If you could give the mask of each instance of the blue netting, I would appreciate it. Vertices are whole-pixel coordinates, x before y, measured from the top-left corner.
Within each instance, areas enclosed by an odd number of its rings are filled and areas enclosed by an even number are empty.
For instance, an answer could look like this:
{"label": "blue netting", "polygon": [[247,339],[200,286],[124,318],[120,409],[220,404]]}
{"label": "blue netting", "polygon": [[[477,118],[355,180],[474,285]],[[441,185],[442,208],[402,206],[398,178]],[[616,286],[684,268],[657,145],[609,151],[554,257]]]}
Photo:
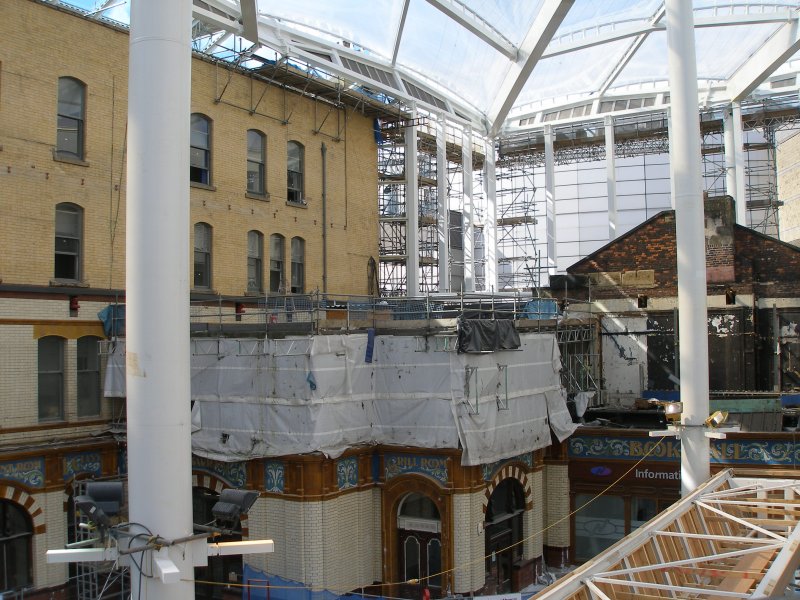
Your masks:
{"label": "blue netting", "polygon": [[301,583],[265,573],[246,564],[243,573],[243,600],[337,600],[345,598],[355,600],[386,600],[382,597],[348,593],[343,595],[326,590],[313,590],[309,587]]}

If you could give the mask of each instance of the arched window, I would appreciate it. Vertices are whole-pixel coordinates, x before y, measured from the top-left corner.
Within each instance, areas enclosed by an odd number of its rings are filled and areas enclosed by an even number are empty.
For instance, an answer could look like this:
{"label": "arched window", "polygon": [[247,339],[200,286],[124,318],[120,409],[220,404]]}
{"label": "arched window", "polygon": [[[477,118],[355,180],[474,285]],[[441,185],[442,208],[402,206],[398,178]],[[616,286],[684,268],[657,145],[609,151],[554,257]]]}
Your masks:
{"label": "arched window", "polygon": [[33,582],[32,569],[32,546],[33,528],[31,518],[21,506],[8,500],[0,500],[0,555],[0,592],[13,592],[31,586]]}
{"label": "arched window", "polygon": [[79,281],[81,277],[82,251],[83,211],[79,206],[69,203],[58,203],[55,209],[55,241],[54,278],[73,281]]}
{"label": "arched window", "polygon": [[248,234],[247,240],[248,246],[247,271],[247,292],[256,293],[260,293],[263,289],[263,236],[259,231],[251,230]]}
{"label": "arched window", "polygon": [[285,246],[284,237],[279,234],[274,234],[270,236],[270,286],[269,291],[275,293],[281,293],[285,291],[283,283],[284,279],[283,275],[285,256]]}
{"label": "arched window", "polygon": [[[441,587],[442,558],[441,553],[441,520],[439,510],[431,497],[414,492],[406,495],[402,500],[398,508],[397,515],[398,540],[400,544],[399,571],[405,582],[420,579],[426,580],[423,584],[403,584],[400,588],[400,597],[421,597],[421,587],[428,587],[435,591]],[[433,595],[438,598],[438,593]]]}
{"label": "arched window", "polygon": [[64,355],[65,339],[57,336],[46,336],[38,340],[38,415],[40,421],[59,420],[63,419],[64,413]]}
{"label": "arched window", "polygon": [[287,200],[294,203],[305,204],[304,183],[304,149],[303,145],[295,141],[289,141],[287,145]]}
{"label": "arched window", "polygon": [[194,225],[194,266],[193,287],[199,289],[211,289],[211,262],[212,240],[212,229],[210,225],[201,222]]}
{"label": "arched window", "polygon": [[247,133],[247,192],[256,195],[265,195],[266,191],[265,171],[266,151],[266,137],[259,131],[251,129]]}
{"label": "arched window", "polygon": [[77,339],[77,417],[99,416],[101,407],[99,346],[99,337],[85,336]]}
{"label": "arched window", "polygon": [[190,181],[196,183],[207,185],[211,184],[210,174],[211,130],[211,121],[206,117],[200,114],[194,113],[191,116],[190,151]]}
{"label": "arched window", "polygon": [[303,239],[299,237],[294,237],[291,241],[291,293],[303,293],[305,280],[304,266],[305,244]]}
{"label": "arched window", "polygon": [[78,80],[71,77],[60,77],[58,82],[57,133],[56,150],[56,156],[60,158],[71,158],[83,161],[84,155],[85,104],[86,92],[85,85]]}

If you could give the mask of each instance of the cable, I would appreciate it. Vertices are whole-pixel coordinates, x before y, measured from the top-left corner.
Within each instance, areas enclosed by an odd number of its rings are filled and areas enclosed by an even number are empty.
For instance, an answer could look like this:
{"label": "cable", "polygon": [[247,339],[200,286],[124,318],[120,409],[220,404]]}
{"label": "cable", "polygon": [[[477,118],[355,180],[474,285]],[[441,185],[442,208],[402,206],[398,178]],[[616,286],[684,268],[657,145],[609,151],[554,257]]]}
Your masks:
{"label": "cable", "polygon": [[[547,531],[578,513],[606,494],[617,486],[627,475],[633,471],[660,446],[664,438],[660,436],[649,450],[626,471],[595,496],[571,512],[546,526],[540,530],[504,548],[495,551],[495,553],[501,553],[542,535]],[[379,583],[371,583],[367,585],[357,586],[353,589],[368,587],[372,588],[406,584],[418,584],[436,577],[461,570],[488,559],[492,554],[488,554],[479,558],[448,569],[419,578],[403,581]],[[181,579],[185,581],[211,585],[234,587],[244,589],[264,589],[264,586],[245,583],[216,582],[212,581],[191,579]],[[284,586],[268,585],[269,589],[298,589],[298,586]],[[339,592],[332,590],[327,590],[342,594],[356,595],[349,591]],[[367,594],[361,594],[362,597],[380,597]],[[327,589],[320,586],[319,591]],[[311,587],[312,593],[316,589]]]}

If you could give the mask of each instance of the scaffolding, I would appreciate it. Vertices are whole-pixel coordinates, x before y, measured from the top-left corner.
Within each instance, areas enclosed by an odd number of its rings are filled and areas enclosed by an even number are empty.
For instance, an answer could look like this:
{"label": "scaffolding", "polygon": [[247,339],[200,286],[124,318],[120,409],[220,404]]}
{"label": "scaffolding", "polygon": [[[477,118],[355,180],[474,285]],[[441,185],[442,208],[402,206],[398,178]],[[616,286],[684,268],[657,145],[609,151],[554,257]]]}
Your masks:
{"label": "scaffolding", "polygon": [[535,289],[540,288],[541,272],[540,252],[537,247],[536,228],[544,202],[536,202],[534,176],[536,167],[541,168],[543,163],[538,163],[535,155],[519,155],[500,159],[496,164],[497,181],[496,186],[497,208],[497,242],[498,286],[500,291]]}

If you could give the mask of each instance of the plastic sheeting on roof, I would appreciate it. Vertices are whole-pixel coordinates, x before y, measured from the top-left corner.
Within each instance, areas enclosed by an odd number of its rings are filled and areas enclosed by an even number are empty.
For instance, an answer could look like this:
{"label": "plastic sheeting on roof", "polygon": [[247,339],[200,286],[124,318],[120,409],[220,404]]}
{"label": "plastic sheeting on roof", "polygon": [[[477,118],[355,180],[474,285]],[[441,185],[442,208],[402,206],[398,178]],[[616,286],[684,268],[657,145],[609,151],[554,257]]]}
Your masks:
{"label": "plastic sheeting on roof", "polygon": [[[523,333],[519,349],[465,355],[437,349],[434,338],[403,336],[375,336],[371,362],[366,362],[368,334],[317,336],[312,338],[273,340],[202,339],[193,341],[191,392],[194,454],[225,461],[316,452],[336,457],[352,446],[368,444],[404,445],[428,448],[463,448],[462,463],[468,465],[486,464],[545,447],[551,443],[550,426],[560,440],[575,431],[566,409],[566,394],[560,383],[560,357],[554,335]],[[125,396],[123,346],[120,342],[110,356],[105,385],[106,397]]]}

